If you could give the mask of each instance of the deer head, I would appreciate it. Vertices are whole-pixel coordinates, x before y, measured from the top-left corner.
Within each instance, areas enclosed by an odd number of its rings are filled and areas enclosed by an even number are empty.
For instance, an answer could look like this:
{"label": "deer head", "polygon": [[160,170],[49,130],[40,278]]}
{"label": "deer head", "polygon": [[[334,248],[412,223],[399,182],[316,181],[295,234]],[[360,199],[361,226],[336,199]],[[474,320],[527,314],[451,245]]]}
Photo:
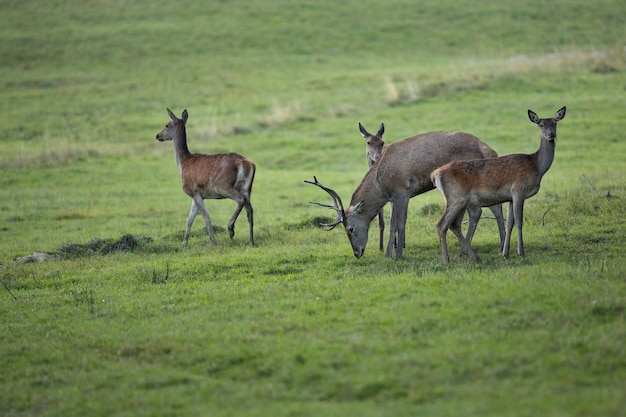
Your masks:
{"label": "deer head", "polygon": [[176,117],[172,111],[168,107],[167,111],[169,116],[171,120],[165,125],[164,129],[159,132],[156,136],[156,139],[161,142],[169,140],[173,140],[176,135],[176,133],[181,126],[184,127],[188,118],[188,113],[186,109],[183,111],[180,119]]}
{"label": "deer head", "polygon": [[566,108],[565,106],[558,110],[554,118],[539,118],[536,113],[529,109],[528,112],[529,119],[534,123],[538,125],[541,130],[541,139],[550,142],[555,142],[557,135],[557,122],[561,120],[565,117]]}
{"label": "deer head", "polygon": [[378,132],[374,135],[370,134],[363,126],[360,122],[359,127],[360,132],[364,139],[366,143],[366,153],[368,158],[368,162],[369,166],[373,165],[380,157],[383,149],[384,143],[382,139],[384,132],[384,123],[381,123]]}
{"label": "deer head", "polygon": [[338,194],[333,190],[319,183],[314,175],[314,181],[305,180],[306,183],[315,185],[327,192],[333,200],[333,204],[331,205],[315,202],[310,203],[314,204],[332,209],[337,212],[337,216],[333,223],[323,224],[319,224],[327,230],[333,230],[338,224],[343,224],[347,235],[351,244],[355,257],[359,258],[363,255],[368,239],[368,233],[371,220],[372,217],[363,215],[364,201],[360,201],[355,205],[351,206],[346,210],[343,206],[342,201]]}

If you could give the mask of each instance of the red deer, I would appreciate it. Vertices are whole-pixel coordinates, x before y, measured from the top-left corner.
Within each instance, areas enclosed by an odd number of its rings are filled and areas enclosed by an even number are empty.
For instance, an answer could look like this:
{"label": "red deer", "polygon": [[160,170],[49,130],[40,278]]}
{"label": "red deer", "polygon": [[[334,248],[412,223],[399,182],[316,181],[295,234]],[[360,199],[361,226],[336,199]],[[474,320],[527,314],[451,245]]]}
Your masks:
{"label": "red deer", "polygon": [[256,167],[254,163],[237,153],[212,154],[190,153],[187,145],[186,130],[186,124],[188,117],[188,111],[184,110],[180,119],[175,116],[171,110],[167,109],[170,120],[162,131],[156,135],[156,139],[161,142],[169,140],[173,141],[176,163],[180,172],[183,191],[192,199],[192,205],[187,219],[183,245],[187,246],[191,227],[199,210],[204,218],[211,243],[215,244],[214,234],[208,211],[203,199],[221,199],[228,198],[233,200],[237,203],[237,207],[228,224],[228,229],[231,240],[234,235],[234,225],[242,209],[246,209],[249,226],[249,244],[254,246],[253,233],[253,210],[250,199]]}
{"label": "red deer", "polygon": [[[392,203],[392,211],[390,225],[390,235],[385,256],[390,257],[395,246],[396,259],[401,259],[405,241],[405,230],[409,199],[415,196],[435,188],[430,179],[430,172],[452,160],[485,158],[497,156],[496,152],[473,135],[461,132],[443,132],[439,131],[421,134],[387,146],[378,161],[371,167],[354,193],[349,207],[344,209],[341,199],[335,191],[319,183],[315,176],[313,181],[304,181],[324,189],[332,198],[333,205],[313,203],[336,210],[337,216],[333,223],[320,225],[331,230],[339,224],[343,224],[355,255],[358,259],[363,255],[368,239],[368,232],[371,221],[388,201]],[[468,211],[470,218],[470,228],[475,229],[481,214],[480,208],[471,206]],[[504,223],[500,204],[491,208],[498,221],[502,242],[504,239]]]}
{"label": "red deer", "polygon": [[442,193],[446,201],[446,208],[437,226],[444,263],[449,263],[446,239],[447,230],[451,229],[461,243],[463,247],[476,261],[480,260],[471,248],[469,243],[462,235],[460,225],[465,208],[470,204],[481,207],[502,203],[509,202],[506,233],[502,254],[508,261],[512,227],[516,224],[518,243],[518,256],[525,257],[522,235],[524,201],[533,196],[539,191],[541,179],[549,169],[554,159],[557,133],[557,122],[565,117],[566,107],[562,107],[553,118],[540,119],[533,111],[528,110],[528,115],[531,121],[540,127],[540,148],[533,154],[515,154],[489,159],[450,162],[434,171],[431,177],[432,181]]}
{"label": "red deer", "polygon": [[[382,153],[384,144],[382,137],[384,133],[384,123],[381,123],[378,132],[374,135],[370,134],[363,126],[359,121],[359,129],[366,143],[366,154],[369,168],[379,159]],[[384,207],[378,212],[379,236],[379,249],[382,253],[384,246],[384,231],[385,227],[384,212]]]}

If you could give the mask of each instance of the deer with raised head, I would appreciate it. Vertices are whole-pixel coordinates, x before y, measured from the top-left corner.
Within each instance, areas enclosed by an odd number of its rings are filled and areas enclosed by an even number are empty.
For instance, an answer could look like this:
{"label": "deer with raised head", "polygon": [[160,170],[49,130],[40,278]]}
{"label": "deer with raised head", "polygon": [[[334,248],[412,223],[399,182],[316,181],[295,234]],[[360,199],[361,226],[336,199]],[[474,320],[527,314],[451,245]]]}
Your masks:
{"label": "deer with raised head", "polygon": [[532,110],[528,110],[529,119],[540,128],[540,145],[538,151],[532,154],[515,154],[489,159],[450,162],[434,171],[431,177],[433,183],[442,193],[446,201],[446,208],[437,226],[441,246],[443,261],[449,263],[446,236],[448,228],[456,235],[463,247],[475,260],[479,259],[467,240],[463,238],[460,225],[465,208],[469,205],[486,206],[509,202],[505,240],[501,253],[508,261],[511,235],[514,223],[516,225],[518,244],[518,256],[525,257],[522,235],[524,201],[538,193],[542,178],[549,169],[554,159],[557,133],[557,122],[565,118],[566,106],[556,112],[555,118],[540,119]]}
{"label": "deer with raised head", "polygon": [[234,225],[241,211],[245,208],[249,225],[249,244],[254,246],[253,231],[253,210],[250,199],[256,167],[254,163],[237,153],[210,154],[192,153],[188,150],[186,134],[186,123],[188,119],[188,113],[186,109],[182,112],[181,118],[176,117],[171,110],[167,109],[170,120],[156,136],[157,141],[173,141],[176,164],[180,172],[183,191],[192,199],[192,205],[186,223],[186,229],[182,244],[187,246],[192,224],[199,211],[204,218],[211,243],[216,244],[212,225],[204,199],[232,199],[237,203],[237,207],[228,224],[228,230],[231,240],[234,235]]}
{"label": "deer with raised head", "polygon": [[[392,144],[387,146],[378,160],[369,170],[353,194],[349,208],[344,209],[341,199],[335,191],[320,184],[315,176],[313,181],[304,181],[322,188],[333,198],[333,205],[314,203],[337,211],[337,217],[333,223],[320,225],[330,230],[340,224],[344,226],[355,256],[359,258],[363,255],[368,241],[368,233],[371,221],[388,201],[392,203],[392,211],[390,225],[390,235],[385,256],[390,257],[394,247],[396,258],[400,260],[405,243],[405,230],[409,199],[415,196],[435,188],[430,179],[430,172],[452,160],[483,158],[497,156],[496,152],[473,135],[461,132],[446,132],[440,131],[421,134]],[[497,205],[491,208],[498,221],[502,242],[504,239],[504,225],[501,206]],[[481,214],[480,208],[471,206],[468,210],[470,218],[470,227],[475,229]]]}
{"label": "deer with raised head", "polygon": [[[359,130],[366,143],[366,153],[368,165],[371,168],[380,157],[382,153],[384,144],[382,137],[384,133],[384,123],[381,124],[376,134],[370,134],[359,121]],[[384,212],[384,207],[378,212],[379,236],[379,250],[382,252],[384,248],[384,231],[385,227]]]}

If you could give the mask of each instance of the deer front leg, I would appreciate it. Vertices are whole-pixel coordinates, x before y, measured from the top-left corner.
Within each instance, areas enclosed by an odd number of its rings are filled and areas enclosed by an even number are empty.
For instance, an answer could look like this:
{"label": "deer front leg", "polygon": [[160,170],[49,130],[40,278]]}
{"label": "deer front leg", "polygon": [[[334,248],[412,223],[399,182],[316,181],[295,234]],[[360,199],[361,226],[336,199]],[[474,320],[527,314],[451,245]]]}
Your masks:
{"label": "deer front leg", "polygon": [[523,215],[524,199],[520,198],[520,199],[512,203],[515,217],[515,221],[517,232],[518,248],[517,252],[520,257],[524,259],[525,255],[523,244],[523,237],[522,233],[523,223]]}
{"label": "deer front leg", "polygon": [[379,250],[382,252],[384,248],[384,231],[385,227],[384,212],[384,208],[381,208],[381,209],[378,214],[379,234]]}
{"label": "deer front leg", "polygon": [[192,203],[188,217],[186,223],[186,227],[185,234],[183,240],[183,246],[187,246],[188,244],[188,240],[190,233],[191,227],[195,218],[197,214],[198,209],[194,200],[192,198]]}
{"label": "deer front leg", "polygon": [[[205,221],[208,234],[210,238],[211,244],[215,245],[216,244],[213,230],[208,211],[204,202],[201,196],[198,194],[193,197],[193,199],[196,207],[196,211],[200,211],[202,214]],[[191,226],[188,218],[188,227],[187,232],[188,234]],[[193,222],[193,217],[190,221]]]}
{"label": "deer front leg", "polygon": [[388,243],[385,254],[387,258],[391,257],[392,250],[396,247],[397,229],[396,223],[397,221],[397,217],[393,203],[391,206],[390,230],[390,234]]}
{"label": "deer front leg", "polygon": [[506,231],[505,238],[502,251],[502,254],[506,260],[509,260],[509,255],[510,243],[511,235],[514,223],[515,223],[513,211],[513,203],[509,201],[506,227]]}
{"label": "deer front leg", "polygon": [[403,198],[393,203],[393,210],[395,213],[396,221],[395,219],[395,224],[397,232],[397,240],[395,249],[396,253],[396,260],[402,259],[403,249],[405,246],[405,232],[408,210],[408,205],[409,201],[408,198]]}

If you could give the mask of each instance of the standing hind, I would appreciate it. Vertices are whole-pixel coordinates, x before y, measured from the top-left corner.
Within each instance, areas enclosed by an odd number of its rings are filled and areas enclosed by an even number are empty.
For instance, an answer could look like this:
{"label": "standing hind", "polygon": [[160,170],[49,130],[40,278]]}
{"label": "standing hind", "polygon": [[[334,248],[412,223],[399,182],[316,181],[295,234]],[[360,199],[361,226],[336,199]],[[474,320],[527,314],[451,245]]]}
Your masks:
{"label": "standing hind", "polygon": [[199,210],[204,218],[211,243],[216,244],[213,229],[204,199],[221,199],[228,198],[233,200],[237,203],[237,207],[228,224],[228,229],[231,240],[234,235],[234,225],[241,211],[245,207],[249,226],[249,244],[254,246],[253,233],[253,209],[250,201],[250,197],[256,169],[255,164],[240,154],[235,153],[213,154],[190,153],[187,144],[186,134],[187,110],[183,111],[181,118],[177,118],[170,109],[167,109],[170,120],[162,131],[156,135],[156,139],[162,142],[169,140],[173,141],[176,163],[180,172],[183,191],[192,199],[192,205],[187,219],[183,245],[187,246],[192,224]]}

